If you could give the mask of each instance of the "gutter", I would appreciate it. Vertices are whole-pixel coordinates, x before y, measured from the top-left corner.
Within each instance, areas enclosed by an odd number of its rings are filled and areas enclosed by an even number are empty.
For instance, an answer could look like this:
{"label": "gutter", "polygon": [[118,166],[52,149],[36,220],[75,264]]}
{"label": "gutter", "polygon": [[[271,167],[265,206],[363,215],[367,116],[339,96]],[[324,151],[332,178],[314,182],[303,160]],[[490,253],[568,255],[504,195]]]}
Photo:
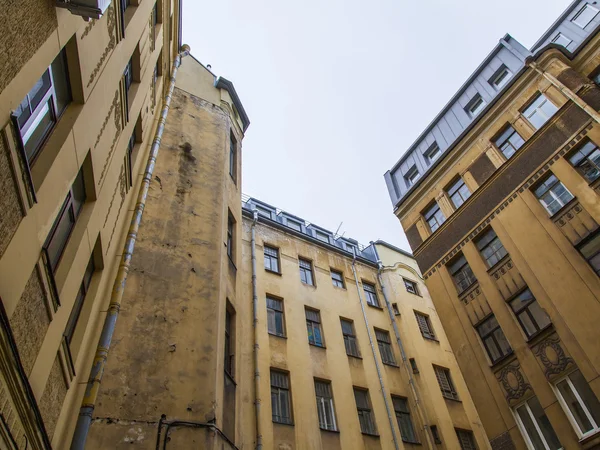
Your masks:
{"label": "gutter", "polygon": [[262,450],[263,446],[262,441],[262,427],[260,410],[261,410],[260,381],[259,356],[258,317],[257,275],[256,262],[256,249],[255,228],[258,218],[258,214],[255,210],[251,227],[251,254],[252,276],[253,313],[254,348],[253,349],[255,399],[255,415],[256,437],[256,450]]}
{"label": "gutter", "polygon": [[149,154],[145,171],[138,195],[137,202],[132,218],[118,271],[114,282],[109,306],[90,373],[71,445],[71,450],[84,450],[86,441],[92,421],[92,416],[96,405],[102,379],[122,300],[140,225],[145,207],[149,189],[156,163],[175,85],[177,72],[183,57],[189,55],[190,47],[183,44],[179,54],[174,58],[170,82],[152,145]]}

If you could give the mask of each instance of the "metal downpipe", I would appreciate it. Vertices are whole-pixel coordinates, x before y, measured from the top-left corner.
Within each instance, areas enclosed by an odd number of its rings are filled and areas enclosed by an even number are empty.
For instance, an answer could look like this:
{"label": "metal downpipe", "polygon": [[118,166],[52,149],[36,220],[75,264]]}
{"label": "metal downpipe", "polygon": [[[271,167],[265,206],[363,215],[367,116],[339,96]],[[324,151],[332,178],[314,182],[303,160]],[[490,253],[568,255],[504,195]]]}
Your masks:
{"label": "metal downpipe", "polygon": [[90,373],[71,445],[71,450],[83,450],[92,421],[92,417],[95,406],[119,312],[139,228],[144,210],[148,193],[166,122],[175,85],[177,72],[182,58],[190,54],[190,49],[189,45],[183,45],[179,53],[174,60],[168,89],[153,142],[149,154],[145,171],[138,195],[137,201],[122,254],[121,261],[114,283],[109,306]]}
{"label": "metal downpipe", "polygon": [[410,364],[406,356],[406,354],[392,308],[387,293],[387,289],[383,281],[382,273],[383,265],[379,259],[375,245],[372,243],[377,260],[378,266],[377,278],[382,290],[383,295],[387,310],[390,317],[397,343],[401,352],[402,364],[407,374],[409,380],[409,384],[419,419],[423,425],[424,430],[427,442],[427,447],[430,449],[435,449],[429,430],[429,421],[426,412],[422,407],[417,387],[415,383]]}
{"label": "metal downpipe", "polygon": [[258,328],[258,306],[257,285],[256,252],[255,227],[258,219],[258,214],[255,209],[253,212],[253,221],[251,227],[251,252],[252,274],[253,313],[254,341],[253,357],[254,361],[254,374],[255,396],[256,448],[256,450],[262,450],[263,446],[262,441],[262,427],[260,411],[261,407],[260,386],[260,380],[259,359],[258,355],[259,351]]}
{"label": "metal downpipe", "polygon": [[366,326],[373,358],[374,360],[382,394],[394,442],[394,446],[396,450],[400,449],[398,440],[394,426],[394,422],[391,411],[382,376],[381,369],[377,357],[373,340],[370,329],[369,323],[366,312],[358,280],[355,264],[356,258],[354,258],[352,262],[352,268],[360,303],[364,321]]}

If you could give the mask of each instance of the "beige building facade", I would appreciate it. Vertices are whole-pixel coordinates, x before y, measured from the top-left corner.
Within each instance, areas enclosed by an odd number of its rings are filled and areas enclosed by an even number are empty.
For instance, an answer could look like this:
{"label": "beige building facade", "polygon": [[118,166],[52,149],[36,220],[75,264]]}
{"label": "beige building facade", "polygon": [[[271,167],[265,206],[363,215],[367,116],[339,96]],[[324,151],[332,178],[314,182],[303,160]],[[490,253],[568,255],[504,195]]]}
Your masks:
{"label": "beige building facade", "polygon": [[1,16],[3,61],[0,71],[0,279],[1,317],[0,338],[0,448],[21,449],[69,448],[87,382],[136,198],[157,124],[173,60],[179,49],[180,2],[161,0],[100,1],[98,9],[76,8],[77,1],[68,3],[72,10],[86,16],[86,20],[52,2],[38,0],[4,6]]}
{"label": "beige building facade", "polygon": [[[507,35],[386,177],[394,191],[395,213],[404,228],[493,449],[518,449],[543,450],[600,448],[600,392],[598,330],[600,291],[600,178],[600,91],[597,77],[600,67],[600,40],[597,7],[588,2],[573,2],[530,52]],[[450,110],[465,123],[452,134],[444,132]],[[416,173],[409,168],[413,157]]]}

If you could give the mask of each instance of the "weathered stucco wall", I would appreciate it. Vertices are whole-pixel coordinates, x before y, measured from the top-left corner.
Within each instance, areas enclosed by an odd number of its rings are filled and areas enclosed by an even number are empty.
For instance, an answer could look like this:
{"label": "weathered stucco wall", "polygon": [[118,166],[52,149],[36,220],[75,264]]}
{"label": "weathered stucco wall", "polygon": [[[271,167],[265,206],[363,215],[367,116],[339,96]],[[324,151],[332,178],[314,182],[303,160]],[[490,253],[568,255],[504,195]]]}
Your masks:
{"label": "weathered stucco wall", "polygon": [[[133,439],[143,448],[155,445],[156,425],[162,413],[168,418],[199,422],[220,422],[221,397],[222,343],[224,304],[221,286],[223,276],[221,260],[225,252],[223,241],[225,174],[225,157],[228,151],[229,119],[222,109],[176,88],[140,230],[119,318],[95,417],[109,419],[95,422],[91,430],[89,448],[114,448]],[[204,432],[199,431],[195,439],[200,446]],[[143,423],[134,426],[130,424],[134,421]],[[180,429],[171,432],[178,436]]]}

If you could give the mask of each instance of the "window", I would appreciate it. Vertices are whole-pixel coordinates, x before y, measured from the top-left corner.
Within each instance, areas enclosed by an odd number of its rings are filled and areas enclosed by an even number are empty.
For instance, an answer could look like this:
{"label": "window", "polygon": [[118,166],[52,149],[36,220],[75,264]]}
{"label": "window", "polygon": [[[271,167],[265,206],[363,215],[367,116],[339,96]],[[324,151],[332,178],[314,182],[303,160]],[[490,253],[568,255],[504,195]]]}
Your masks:
{"label": "window", "polygon": [[403,279],[404,284],[407,292],[417,295],[419,295],[418,286],[416,285],[418,284],[413,281],[405,279]]}
{"label": "window", "polygon": [[352,321],[344,319],[340,319],[343,336],[347,355],[356,357],[360,357],[360,354],[354,328]]}
{"label": "window", "polygon": [[397,366],[395,359],[394,354],[392,349],[390,337],[389,332],[375,328],[374,330],[382,361],[385,364]]}
{"label": "window", "polygon": [[427,222],[432,233],[436,231],[445,221],[446,219],[444,215],[441,211],[438,204],[434,203],[431,207],[424,212],[424,217],[426,222]]}
{"label": "window", "polygon": [[51,133],[61,116],[72,99],[67,68],[66,53],[63,49],[21,102],[16,108],[12,115],[12,119],[20,139],[27,164],[31,167],[40,152],[47,138]]}
{"label": "window", "polygon": [[232,338],[234,323],[234,317],[232,313],[226,308],[225,329],[224,368],[225,372],[232,378],[234,373],[233,371],[235,358],[234,353],[233,336]]}
{"label": "window", "polygon": [[454,183],[449,186],[447,193],[455,207],[457,209],[469,198],[471,194],[468,188],[465,184],[463,178],[458,178]]}
{"label": "window", "polygon": [[311,261],[306,260],[299,257],[299,262],[300,278],[303,283],[309,285],[314,285],[312,265]]}
{"label": "window", "polygon": [[493,229],[490,228],[487,232],[484,233],[482,237],[477,240],[476,244],[479,251],[489,268],[493,267],[495,265],[507,255],[507,252],[499,239]]}
{"label": "window", "polygon": [[532,103],[524,109],[523,114],[535,129],[541,128],[547,120],[555,114],[558,108],[551,102],[547,98],[544,94],[539,94]]}
{"label": "window", "polygon": [[399,308],[397,303],[392,303],[392,309],[394,313],[394,315],[399,316],[400,314]]}
{"label": "window", "polygon": [[232,262],[234,258],[234,232],[235,222],[230,211],[228,216],[227,237],[227,255]]}
{"label": "window", "polygon": [[562,446],[552,427],[550,422],[536,397],[533,397],[514,409],[519,427],[530,449],[537,450],[560,450]]}
{"label": "window", "polygon": [[494,315],[492,315],[475,327],[492,362],[495,363],[513,352],[503,332]]}
{"label": "window", "polygon": [[264,217],[271,219],[271,211],[267,209],[257,205],[254,205],[254,209],[256,210],[258,214]]}
{"label": "window", "polygon": [[570,162],[581,175],[590,183],[594,181],[600,177],[600,149],[595,144],[588,140],[584,145],[578,148],[576,152],[572,153],[568,158]]}
{"label": "window", "polygon": [[508,82],[510,74],[510,72],[503,63],[500,67],[489,80],[491,86],[498,90]]}
{"label": "window", "polygon": [[266,270],[277,273],[280,273],[279,258],[279,249],[265,245],[264,248],[264,266]]}
{"label": "window", "polygon": [[502,152],[504,156],[508,159],[513,156],[516,152],[524,143],[523,139],[516,131],[513,127],[509,125],[503,131],[495,140],[494,143],[498,149]]}
{"label": "window", "polygon": [[414,443],[418,443],[418,441],[413,425],[410,415],[410,412],[407,399],[405,398],[392,395],[392,401],[397,421],[400,431],[402,440],[405,442]]}
{"label": "window", "polygon": [[363,281],[363,288],[365,293],[366,299],[367,304],[374,307],[380,307],[376,290],[376,288],[374,285],[367,283]]}
{"label": "window", "polygon": [[573,196],[559,180],[552,174],[550,174],[535,188],[534,193],[540,202],[551,216],[558,212],[563,207],[574,198]]}
{"label": "window", "polygon": [[474,118],[484,108],[486,103],[478,92],[469,102],[465,108],[465,110],[469,116],[469,117]]}
{"label": "window", "polygon": [[376,435],[377,431],[374,420],[371,408],[368,390],[361,389],[354,387],[354,394],[361,431],[363,433],[372,435]]}
{"label": "window", "polygon": [[461,450],[477,450],[474,440],[472,431],[455,429],[460,446]]}
{"label": "window", "polygon": [[320,319],[320,312],[316,310],[305,308],[305,312],[309,344],[321,347],[324,347],[324,342],[322,334],[321,324]]}
{"label": "window", "polygon": [[430,428],[433,438],[435,444],[441,444],[442,442],[436,425],[431,425]]}
{"label": "window", "polygon": [[268,333],[271,334],[283,337],[285,337],[285,329],[284,314],[283,301],[269,296],[266,297],[267,313],[267,317]]}
{"label": "window", "polygon": [[409,358],[409,363],[410,361],[411,368],[414,374],[418,374],[419,372],[419,370],[415,359],[413,358]]}
{"label": "window", "polygon": [[333,399],[331,391],[331,386],[330,382],[314,380],[317,407],[319,423],[319,428],[332,431],[337,431],[337,429]]}
{"label": "window", "polygon": [[49,235],[43,249],[49,265],[50,271],[55,273],[72,231],[86,199],[86,195],[82,168],[79,172],[70,190],[52,227]]}
{"label": "window", "polygon": [[595,18],[599,11],[588,3],[586,3],[584,7],[570,20],[583,29]]}
{"label": "window", "polygon": [[287,226],[292,229],[298,231],[302,231],[302,228],[301,223],[297,222],[298,221],[290,220],[288,219],[286,222]]}
{"label": "window", "polygon": [[407,173],[405,176],[405,179],[407,187],[411,187],[416,181],[418,179],[419,175],[418,169],[414,165]]}
{"label": "window", "polygon": [[229,173],[234,182],[237,183],[237,143],[232,131],[230,131],[230,139],[229,162]]}
{"label": "window", "polygon": [[134,160],[135,160],[133,156],[136,142],[136,132],[135,128],[128,142],[128,144],[125,159],[126,174],[127,184],[128,188],[132,187],[133,181],[132,175]]}
{"label": "window", "polygon": [[344,278],[342,273],[331,269],[331,276],[333,285],[340,288],[345,288]]}
{"label": "window", "polygon": [[86,268],[82,282],[79,290],[72,310],[69,317],[64,335],[70,345],[77,325],[78,320],[82,310],[84,302],[90,286],[93,275],[95,271],[94,255],[92,254]]}
{"label": "window", "polygon": [[152,23],[155,28],[158,23],[158,0],[157,0],[155,4],[154,4],[152,16]]}
{"label": "window", "polygon": [[529,339],[530,338],[551,324],[551,320],[545,312],[539,305],[537,301],[529,289],[526,289],[510,301],[510,305],[520,324]]}
{"label": "window", "polygon": [[133,70],[132,57],[128,62],[125,68],[124,73],[125,89],[127,94],[133,82]]}
{"label": "window", "polygon": [[561,404],[578,435],[582,438],[600,431],[600,404],[587,382],[579,370],[576,370],[555,384],[555,386]]}
{"label": "window", "polygon": [[431,165],[440,155],[441,151],[437,143],[435,141],[427,150],[425,153],[425,156]]}
{"label": "window", "polygon": [[438,366],[434,366],[434,369],[437,380],[441,390],[444,397],[450,399],[458,400],[458,395],[451,379],[449,369]]}
{"label": "window", "polygon": [[278,371],[271,369],[270,375],[271,389],[272,421],[276,423],[288,424],[292,424],[291,403],[289,381],[289,376],[287,373]]}
{"label": "window", "polygon": [[421,332],[422,336],[428,339],[436,339],[429,317],[430,316],[414,311],[415,315],[419,328]]}
{"label": "window", "polygon": [[454,280],[458,290],[459,294],[463,292],[467,289],[474,283],[477,281],[464,255],[461,255],[447,266]]}
{"label": "window", "polygon": [[573,41],[563,34],[559,32],[554,38],[551,43],[555,43],[555,44],[564,46],[566,49],[571,43]]}
{"label": "window", "polygon": [[317,230],[316,233],[316,238],[321,241],[327,243],[329,243],[329,236],[327,233],[321,232]]}
{"label": "window", "polygon": [[580,244],[578,250],[590,265],[597,275],[600,276],[600,229],[593,235],[584,241],[584,243]]}

